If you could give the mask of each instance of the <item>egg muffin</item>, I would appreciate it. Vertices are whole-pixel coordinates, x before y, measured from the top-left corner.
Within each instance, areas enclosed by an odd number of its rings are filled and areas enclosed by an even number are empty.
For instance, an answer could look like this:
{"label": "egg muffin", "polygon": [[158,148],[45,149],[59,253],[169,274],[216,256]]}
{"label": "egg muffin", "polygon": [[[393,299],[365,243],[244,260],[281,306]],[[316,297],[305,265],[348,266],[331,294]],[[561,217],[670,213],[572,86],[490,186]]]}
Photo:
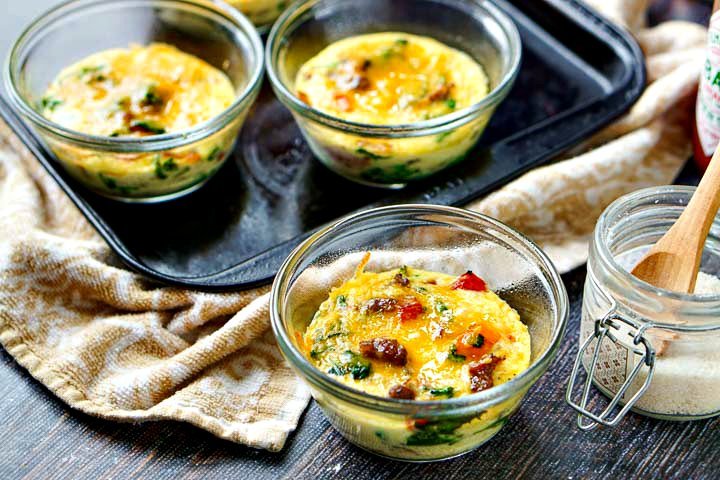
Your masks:
{"label": "egg muffin", "polygon": [[488,288],[482,279],[470,272],[458,277],[406,267],[378,273],[364,271],[367,256],[352,278],[330,292],[328,299],[322,303],[304,334],[303,343],[307,356],[313,365],[344,384],[372,395],[410,400],[436,400],[466,395],[488,389],[508,381],[529,367],[531,355],[529,332],[514,309]]}
{"label": "egg muffin", "polygon": [[[307,105],[325,114],[355,124],[388,126],[409,125],[453,114],[480,102],[490,91],[489,80],[482,66],[466,53],[448,46],[432,38],[395,32],[353,36],[333,43],[303,64],[296,76],[294,87],[296,96]],[[421,178],[462,159],[477,141],[489,118],[489,113],[454,129],[433,135],[404,138],[363,138],[314,124],[306,127],[313,148],[323,161],[343,175],[375,184],[391,184]]]}
{"label": "egg muffin", "polygon": [[236,8],[245,15],[255,26],[265,26],[271,24],[288,6],[292,0],[229,0],[228,3]]}
{"label": "egg muffin", "polygon": [[[51,121],[77,132],[111,138],[144,138],[157,135],[186,131],[220,114],[234,103],[236,96],[235,89],[226,74],[202,60],[166,44],[154,43],[149,45],[105,50],[89,56],[62,70],[48,88],[39,105],[40,112]],[[201,182],[217,170],[232,147],[238,128],[227,128],[217,134],[189,147],[162,152],[132,153],[89,151],[59,142],[50,146],[67,169],[96,191],[113,196],[140,197],[160,195],[184,189]]]}

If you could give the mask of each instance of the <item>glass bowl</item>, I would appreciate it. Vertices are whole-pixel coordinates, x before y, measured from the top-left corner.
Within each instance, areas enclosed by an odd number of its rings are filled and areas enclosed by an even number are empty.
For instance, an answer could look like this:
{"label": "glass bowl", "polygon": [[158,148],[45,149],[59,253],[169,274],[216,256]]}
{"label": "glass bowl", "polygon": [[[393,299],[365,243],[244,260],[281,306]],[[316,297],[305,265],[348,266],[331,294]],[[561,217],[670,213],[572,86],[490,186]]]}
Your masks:
{"label": "glass bowl", "polygon": [[228,4],[236,8],[248,18],[262,32],[267,31],[272,24],[288,6],[294,0],[226,0]]}
{"label": "glass bowl", "polygon": [[[281,351],[293,369],[309,386],[312,394],[334,427],[352,443],[382,456],[409,461],[431,461],[460,455],[483,444],[499,431],[508,418],[519,406],[525,394],[547,369],[557,353],[568,318],[568,298],[561,278],[546,255],[528,239],[501,223],[488,217],[458,208],[424,205],[400,205],[370,210],[349,216],[314,234],[292,252],[281,267],[272,287],[270,303],[271,323]],[[518,311],[531,336],[531,366],[513,379],[484,391],[465,396],[435,401],[417,401],[378,397],[349,388],[313,366],[304,355],[299,343],[318,306],[327,298],[329,290],[351,277],[364,252],[371,252],[367,271],[384,271],[405,265],[458,276],[470,269],[487,281],[489,287]]]}
{"label": "glass bowl", "polygon": [[[15,42],[5,67],[5,79],[11,103],[36,130],[68,173],[88,188],[102,195],[127,201],[147,202],[171,199],[199,188],[222,166],[232,148],[244,120],[258,93],[263,74],[262,43],[253,25],[235,10],[217,3],[200,0],[72,0],[48,11],[31,23]],[[232,105],[216,116],[187,130],[138,138],[89,135],[66,128],[45,118],[39,111],[45,89],[62,69],[94,53],[108,49],[161,41],[196,56],[227,74],[236,90],[236,99]]]}
{"label": "glass bowl", "polygon": [[[270,80],[278,98],[291,111],[311,149],[321,162],[338,174],[360,183],[389,188],[402,188],[409,181],[421,179],[462,160],[478,141],[496,107],[508,94],[519,68],[521,53],[520,37],[512,21],[490,2],[458,2],[446,0],[308,0],[291,6],[275,24],[268,38],[265,59]],[[375,125],[346,121],[310,107],[298,98],[294,89],[295,78],[302,65],[328,45],[342,38],[374,32],[400,32],[432,37],[469,55],[484,67],[490,83],[490,93],[478,103],[450,114],[419,122],[402,125]]]}

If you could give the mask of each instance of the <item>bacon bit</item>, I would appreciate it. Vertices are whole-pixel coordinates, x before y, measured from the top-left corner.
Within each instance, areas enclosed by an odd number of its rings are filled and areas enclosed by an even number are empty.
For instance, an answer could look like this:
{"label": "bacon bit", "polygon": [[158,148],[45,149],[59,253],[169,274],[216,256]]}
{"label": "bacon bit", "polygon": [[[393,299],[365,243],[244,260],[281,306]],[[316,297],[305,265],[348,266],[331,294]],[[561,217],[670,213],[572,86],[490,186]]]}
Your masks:
{"label": "bacon bit", "polygon": [[494,344],[500,339],[501,335],[493,328],[488,325],[482,325],[474,328],[472,328],[456,339],[456,350],[457,354],[476,360],[481,358],[490,352]]}
{"label": "bacon bit", "polygon": [[430,279],[424,282],[427,284],[434,285],[438,284],[436,283],[438,282],[434,279]]}
{"label": "bacon bit", "polygon": [[407,277],[400,273],[399,273],[394,276],[394,282],[404,287],[410,286],[409,285],[409,280]]}
{"label": "bacon bit", "polygon": [[298,93],[298,97],[301,101],[307,105],[311,106],[310,101],[308,96],[305,92],[299,91]]}
{"label": "bacon bit", "polygon": [[363,307],[363,311],[374,313],[386,312],[390,312],[396,310],[398,306],[398,300],[394,298],[382,298],[374,298],[366,302]]}
{"label": "bacon bit", "polygon": [[348,96],[343,94],[334,94],[334,100],[336,105],[339,110],[346,112],[351,110],[351,104],[350,100]]}
{"label": "bacon bit", "polygon": [[483,361],[469,364],[469,369],[471,388],[472,392],[479,392],[493,387],[493,380],[492,375],[498,363],[503,359],[490,355],[489,358]]}
{"label": "bacon bit", "polygon": [[484,280],[472,273],[472,271],[467,271],[466,273],[457,278],[451,287],[453,290],[460,289],[464,290],[481,291],[487,291],[487,285]]}
{"label": "bacon bit", "polygon": [[406,386],[397,384],[391,387],[388,394],[390,398],[413,400],[415,397],[415,392],[410,388]]}
{"label": "bacon bit", "polygon": [[365,313],[387,313],[397,311],[402,322],[413,320],[423,313],[424,309],[421,303],[413,295],[409,295],[399,299],[388,297],[378,297],[368,300],[360,309]]}
{"label": "bacon bit", "polygon": [[445,83],[437,88],[434,92],[429,95],[428,99],[432,102],[446,100],[449,98],[450,90],[454,87],[454,83]]}
{"label": "bacon bit", "polygon": [[409,321],[416,319],[418,316],[422,314],[424,310],[422,304],[413,297],[410,296],[405,298],[401,301],[399,310],[400,314],[400,319],[402,322]]}
{"label": "bacon bit", "polygon": [[407,362],[407,351],[396,339],[380,338],[373,339],[360,342],[359,347],[362,356],[386,362],[396,366],[404,366]]}

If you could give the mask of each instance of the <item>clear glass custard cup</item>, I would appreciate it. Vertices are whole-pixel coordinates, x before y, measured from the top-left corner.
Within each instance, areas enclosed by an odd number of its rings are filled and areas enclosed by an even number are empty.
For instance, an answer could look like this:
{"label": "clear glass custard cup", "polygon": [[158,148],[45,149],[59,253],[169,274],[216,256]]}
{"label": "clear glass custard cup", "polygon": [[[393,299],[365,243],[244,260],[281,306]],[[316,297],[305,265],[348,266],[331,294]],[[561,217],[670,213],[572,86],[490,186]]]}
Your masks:
{"label": "clear glass custard cup", "polygon": [[[432,461],[457,456],[480,446],[499,431],[512,413],[516,411],[529,388],[545,373],[558,350],[567,322],[568,300],[561,278],[546,255],[528,239],[497,221],[485,216],[458,208],[426,205],[398,205],[365,211],[345,218],[315,233],[293,251],[281,267],[273,285],[270,302],[271,323],[282,353],[296,373],[309,385],[312,394],[333,426],[352,443],[382,456],[409,461]],[[456,275],[472,270],[487,281],[489,287],[519,312],[522,321],[528,326],[532,344],[530,367],[509,381],[475,394],[435,401],[404,400],[375,396],[350,388],[313,366],[302,351],[302,337],[319,306],[328,296],[329,291],[351,277],[365,252],[371,253],[367,271],[384,271],[403,266]]]}
{"label": "clear glass custard cup", "polygon": [[267,31],[272,24],[288,6],[294,0],[226,0],[228,4],[236,8],[242,13],[262,32]]}
{"label": "clear glass custard cup", "polygon": [[[15,42],[5,66],[5,80],[11,104],[40,135],[66,171],[85,186],[102,195],[126,201],[151,202],[176,198],[200,187],[221,167],[233,147],[239,131],[261,85],[263,76],[262,43],[253,25],[242,15],[226,5],[204,0],[71,0],[45,13],[32,22]],[[45,89],[62,69],[94,53],[113,48],[126,48],[133,44],[145,45],[153,42],[166,43],[203,60],[226,74],[232,82],[236,95],[235,101],[218,115],[187,130],[143,137],[117,137],[89,135],[66,128],[45,118],[40,112]]]}
{"label": "clear glass custard cup", "polygon": [[[402,188],[410,181],[421,179],[463,160],[477,142],[496,108],[508,94],[519,69],[521,53],[520,37],[513,21],[490,2],[451,2],[447,0],[306,0],[290,7],[275,24],[268,38],[266,52],[266,66],[270,80],[278,98],[291,111],[311,149],[320,161],[336,173],[359,183],[388,188]],[[439,117],[404,125],[376,125],[348,121],[329,115],[309,106],[299,98],[294,87],[297,74],[303,64],[331,43],[347,37],[376,32],[400,32],[431,37],[468,54],[484,68],[490,82],[488,95],[476,104]]]}
{"label": "clear glass custard cup", "polygon": [[[651,246],[664,235],[679,217],[695,191],[694,187],[667,186],[644,189],[620,198],[608,207],[598,220],[590,249],[584,292],[579,353],[567,392],[567,401],[578,413],[578,425],[585,430],[601,425],[615,426],[630,409],[640,414],[667,420],[691,420],[720,415],[720,274],[720,215],[716,218],[706,243],[695,293],[686,294],[659,289],[636,278],[629,272]],[[593,401],[591,410],[591,383],[611,400],[607,402]],[[585,377],[584,388],[576,388],[582,373]]]}

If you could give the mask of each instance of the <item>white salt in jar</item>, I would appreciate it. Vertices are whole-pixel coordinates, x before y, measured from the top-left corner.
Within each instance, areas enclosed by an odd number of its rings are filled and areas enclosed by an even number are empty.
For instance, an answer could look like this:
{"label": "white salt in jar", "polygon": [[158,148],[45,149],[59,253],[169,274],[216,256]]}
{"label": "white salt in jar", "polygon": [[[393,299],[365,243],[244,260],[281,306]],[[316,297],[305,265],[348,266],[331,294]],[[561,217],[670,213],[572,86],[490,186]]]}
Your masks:
{"label": "white salt in jar", "polygon": [[[669,186],[641,190],[618,199],[603,213],[596,226],[589,256],[581,322],[580,349],[567,391],[567,401],[578,413],[578,425],[585,430],[601,424],[615,426],[629,409],[641,414],[669,420],[690,420],[720,415],[720,273],[720,215],[715,221],[707,241],[695,293],[691,295],[661,290],[639,280],[629,273],[644,254],[673,224],[686,206],[695,189],[691,187]],[[587,409],[592,395],[591,383],[610,399],[594,411]],[[581,375],[586,376],[584,388],[575,388]]]}

